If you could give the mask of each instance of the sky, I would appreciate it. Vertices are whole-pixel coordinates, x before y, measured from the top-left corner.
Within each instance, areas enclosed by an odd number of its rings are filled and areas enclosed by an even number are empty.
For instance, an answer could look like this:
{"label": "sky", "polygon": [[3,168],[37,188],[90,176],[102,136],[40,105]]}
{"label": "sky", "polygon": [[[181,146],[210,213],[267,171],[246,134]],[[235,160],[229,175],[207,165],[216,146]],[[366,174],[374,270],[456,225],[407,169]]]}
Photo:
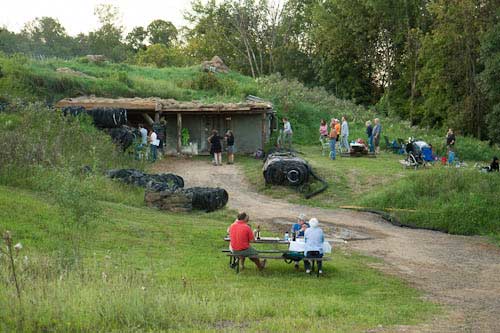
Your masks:
{"label": "sky", "polygon": [[99,24],[94,14],[94,8],[99,4],[112,4],[118,6],[122,15],[122,22],[127,32],[136,26],[141,26],[146,27],[149,23],[155,19],[160,19],[171,21],[177,28],[187,24],[183,18],[183,12],[189,9],[191,0],[0,0],[0,27],[6,27],[11,31],[19,32],[25,23],[38,17],[49,16],[58,19],[61,24],[65,27],[68,34],[74,36],[81,32],[87,33],[97,29]]}

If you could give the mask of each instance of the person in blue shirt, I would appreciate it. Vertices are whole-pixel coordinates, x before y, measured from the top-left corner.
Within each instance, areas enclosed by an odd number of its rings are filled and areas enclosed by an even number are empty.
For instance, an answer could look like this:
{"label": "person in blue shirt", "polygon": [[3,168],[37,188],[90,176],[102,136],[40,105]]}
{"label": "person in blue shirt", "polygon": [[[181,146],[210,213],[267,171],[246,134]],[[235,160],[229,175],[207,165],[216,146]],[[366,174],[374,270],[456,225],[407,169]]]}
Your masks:
{"label": "person in blue shirt", "polygon": [[298,218],[298,222],[296,223],[292,226],[292,233],[295,232],[297,237],[304,237],[304,233],[305,231],[309,226],[309,225],[306,221],[306,215],[302,213],[301,213]]}
{"label": "person in blue shirt", "polygon": [[[319,226],[319,222],[316,218],[312,218],[308,221],[310,226],[305,232],[305,247],[304,256],[310,258],[323,258],[323,252],[324,234],[322,230]],[[304,264],[307,274],[310,274],[311,270],[311,264],[309,260],[304,260]],[[318,267],[318,273],[321,274],[323,273],[322,268],[322,261],[317,261]]]}

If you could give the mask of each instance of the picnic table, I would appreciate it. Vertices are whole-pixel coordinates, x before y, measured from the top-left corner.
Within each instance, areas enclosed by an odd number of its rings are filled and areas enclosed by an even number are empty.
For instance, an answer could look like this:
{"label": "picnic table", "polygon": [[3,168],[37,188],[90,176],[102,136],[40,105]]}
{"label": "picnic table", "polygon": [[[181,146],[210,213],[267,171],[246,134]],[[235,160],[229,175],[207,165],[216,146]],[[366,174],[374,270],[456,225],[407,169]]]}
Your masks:
{"label": "picnic table", "polygon": [[[304,240],[299,238],[295,241],[291,240],[280,239],[279,237],[260,237],[259,239],[255,239],[252,243],[263,244],[288,245],[288,249],[284,250],[275,249],[271,250],[256,250],[259,254],[254,258],[274,260],[283,260],[288,263],[294,262],[295,260],[288,259],[282,256],[290,251],[299,252],[304,252],[305,248],[305,244]],[[221,251],[229,256],[229,267],[235,270],[237,274],[240,272],[240,255],[234,255],[228,248]],[[316,261],[328,261],[331,259],[327,257],[319,258],[309,257],[304,257],[300,260],[307,260],[312,261],[312,271],[314,271]],[[226,236],[223,241],[229,242],[230,238]],[[319,276],[319,269],[317,272],[317,276]]]}

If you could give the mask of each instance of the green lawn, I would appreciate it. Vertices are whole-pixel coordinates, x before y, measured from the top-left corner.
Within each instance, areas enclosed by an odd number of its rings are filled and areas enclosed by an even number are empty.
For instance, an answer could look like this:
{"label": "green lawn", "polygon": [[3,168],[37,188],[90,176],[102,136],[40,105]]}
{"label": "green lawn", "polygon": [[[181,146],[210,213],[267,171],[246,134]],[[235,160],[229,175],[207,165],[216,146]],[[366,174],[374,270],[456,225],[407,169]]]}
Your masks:
{"label": "green lawn", "polygon": [[[259,191],[276,198],[285,198],[291,202],[326,208],[337,208],[343,205],[357,205],[362,196],[372,191],[378,191],[384,186],[397,180],[407,173],[397,161],[403,157],[389,153],[384,153],[376,158],[345,158],[339,157],[332,162],[327,155],[323,157],[319,146],[299,146],[295,148],[300,152],[299,156],[308,161],[312,166],[314,171],[329,183],[328,189],[321,194],[308,200],[294,189],[280,186],[267,186],[262,175],[262,161],[247,157],[241,159],[247,178],[254,187]],[[320,184],[313,184],[313,188],[318,188]]]}
{"label": "green lawn", "polygon": [[249,262],[246,270],[237,275],[227,267],[228,259],[219,251],[227,246],[222,239],[234,213],[226,210],[214,213],[173,214],[109,201],[96,202],[102,209],[101,217],[87,225],[78,227],[67,225],[59,208],[41,194],[9,187],[0,187],[0,230],[11,230],[15,241],[25,245],[16,262],[22,288],[22,308],[16,304],[14,286],[9,282],[9,273],[5,256],[0,259],[0,331],[91,332],[157,332],[171,330],[206,331],[277,331],[360,332],[372,327],[419,323],[439,308],[422,300],[420,294],[396,278],[386,276],[367,266],[373,259],[337,250],[325,268],[326,274],[319,279],[294,270],[284,262],[272,261],[262,274]]}
{"label": "green lawn", "polygon": [[[248,157],[240,158],[247,178],[257,191],[271,196],[285,199],[291,202],[318,207],[335,208],[346,206],[359,206],[364,208],[385,211],[396,217],[401,222],[410,226],[434,229],[455,234],[488,236],[500,245],[500,223],[497,218],[500,214],[500,207],[497,203],[500,195],[500,175],[496,173],[488,174],[481,173],[473,166],[475,161],[468,161],[468,166],[463,168],[445,167],[437,163],[432,167],[416,170],[403,168],[399,162],[405,156],[384,152],[376,158],[338,158],[333,162],[326,156],[321,156],[319,146],[297,146],[300,156],[309,162],[315,171],[329,183],[327,191],[309,200],[292,188],[266,185],[262,173],[262,162]],[[316,182],[311,188],[317,188],[320,184]]]}

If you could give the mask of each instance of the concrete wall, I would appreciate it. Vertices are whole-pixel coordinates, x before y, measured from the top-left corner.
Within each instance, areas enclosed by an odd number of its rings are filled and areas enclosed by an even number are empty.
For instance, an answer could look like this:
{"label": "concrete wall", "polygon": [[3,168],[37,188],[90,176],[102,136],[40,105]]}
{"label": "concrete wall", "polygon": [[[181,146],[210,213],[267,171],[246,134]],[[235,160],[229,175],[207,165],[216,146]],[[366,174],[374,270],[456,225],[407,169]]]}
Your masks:
{"label": "concrete wall", "polygon": [[[219,135],[223,135],[228,128],[232,129],[235,136],[235,147],[237,153],[252,153],[263,146],[262,137],[262,114],[210,115],[190,115],[182,114],[182,128],[188,128],[190,135],[190,141],[198,143],[200,153],[208,152],[209,146],[206,139],[211,135],[212,128],[219,130]],[[175,114],[164,116],[167,123],[167,136],[166,140],[167,146],[167,153],[175,153],[177,144],[177,119]],[[267,138],[270,130],[269,116],[267,122]]]}

